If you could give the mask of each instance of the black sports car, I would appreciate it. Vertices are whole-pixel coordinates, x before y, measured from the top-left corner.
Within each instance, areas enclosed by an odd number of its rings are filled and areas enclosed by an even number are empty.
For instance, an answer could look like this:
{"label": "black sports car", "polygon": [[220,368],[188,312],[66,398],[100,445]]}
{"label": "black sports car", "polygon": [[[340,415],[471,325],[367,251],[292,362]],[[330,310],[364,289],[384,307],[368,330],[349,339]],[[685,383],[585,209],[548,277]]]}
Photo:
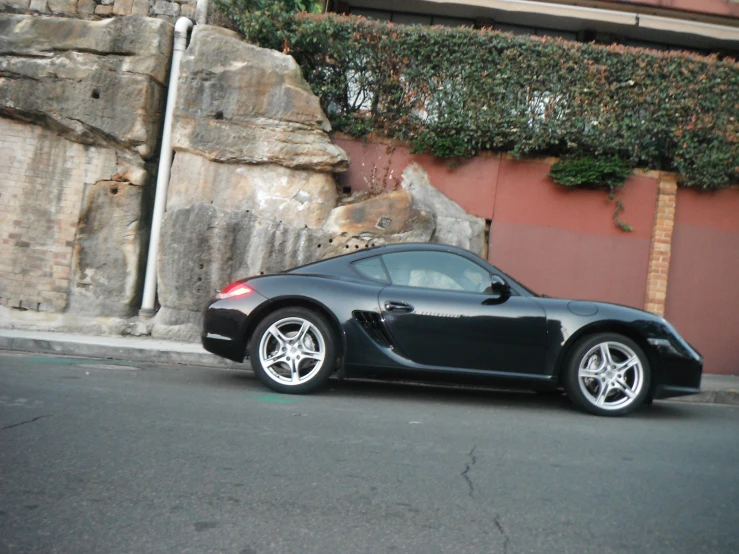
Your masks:
{"label": "black sports car", "polygon": [[346,377],[398,378],[503,385],[547,391],[563,389],[578,408],[599,415],[622,415],[653,399],[699,393],[703,359],[663,318],[631,307],[595,302],[558,299],[539,296],[482,259],[463,249],[435,244],[402,244],[376,247],[302,266],[279,274],[250,277],[223,288],[205,310],[202,343],[208,351],[241,363],[248,357],[258,378],[268,387],[284,393],[308,393],[318,388],[337,370]]}

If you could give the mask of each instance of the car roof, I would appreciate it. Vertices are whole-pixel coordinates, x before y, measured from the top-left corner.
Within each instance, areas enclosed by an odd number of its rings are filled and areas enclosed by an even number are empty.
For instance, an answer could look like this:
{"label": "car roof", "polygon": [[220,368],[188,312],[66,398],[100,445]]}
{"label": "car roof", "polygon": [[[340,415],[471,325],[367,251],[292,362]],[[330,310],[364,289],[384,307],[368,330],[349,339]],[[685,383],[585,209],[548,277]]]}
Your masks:
{"label": "car roof", "polygon": [[337,263],[350,263],[356,259],[360,259],[371,256],[396,252],[423,251],[438,251],[455,253],[465,257],[479,258],[467,250],[457,247],[448,245],[431,243],[399,243],[397,244],[388,244],[365,248],[341,255],[314,262],[287,270],[286,273],[304,273],[306,268],[318,269],[324,266],[331,266]]}
{"label": "car roof", "polygon": [[399,243],[395,244],[388,244],[362,249],[353,253],[359,257],[365,257],[358,255],[370,252],[382,254],[400,251],[436,251],[451,252],[466,256],[474,255],[469,251],[462,248],[449,245],[433,243]]}

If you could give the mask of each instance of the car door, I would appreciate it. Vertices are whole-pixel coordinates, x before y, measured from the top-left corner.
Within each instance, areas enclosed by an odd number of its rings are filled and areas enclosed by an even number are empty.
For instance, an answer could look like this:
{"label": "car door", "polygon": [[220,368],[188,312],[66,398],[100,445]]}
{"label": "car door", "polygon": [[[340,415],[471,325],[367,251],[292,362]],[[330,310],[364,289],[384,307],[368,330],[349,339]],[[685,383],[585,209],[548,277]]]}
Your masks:
{"label": "car door", "polygon": [[441,367],[535,374],[543,374],[546,337],[546,320],[544,311],[533,298],[516,294],[508,295],[495,295],[489,292],[491,276],[487,269],[457,254],[437,251],[392,252],[381,256],[392,283],[380,292],[379,299],[382,314],[393,339],[403,355],[418,364]]}

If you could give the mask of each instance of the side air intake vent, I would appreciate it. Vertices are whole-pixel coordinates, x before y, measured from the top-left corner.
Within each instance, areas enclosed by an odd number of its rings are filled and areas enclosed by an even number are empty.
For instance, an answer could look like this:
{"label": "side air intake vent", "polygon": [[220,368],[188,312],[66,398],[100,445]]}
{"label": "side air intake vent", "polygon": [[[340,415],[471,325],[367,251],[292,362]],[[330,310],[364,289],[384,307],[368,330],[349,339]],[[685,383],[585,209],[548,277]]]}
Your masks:
{"label": "side air intake vent", "polygon": [[352,315],[370,337],[374,341],[380,346],[388,348],[393,348],[392,341],[384,326],[379,313],[367,311],[354,311]]}

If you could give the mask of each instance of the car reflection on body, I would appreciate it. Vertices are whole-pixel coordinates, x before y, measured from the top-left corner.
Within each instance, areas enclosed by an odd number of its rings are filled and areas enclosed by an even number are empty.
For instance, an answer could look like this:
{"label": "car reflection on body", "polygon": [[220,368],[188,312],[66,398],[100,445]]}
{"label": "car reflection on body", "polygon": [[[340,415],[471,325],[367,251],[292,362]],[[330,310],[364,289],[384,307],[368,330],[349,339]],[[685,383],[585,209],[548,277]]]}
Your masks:
{"label": "car reflection on body", "polygon": [[597,415],[623,415],[654,399],[699,393],[703,358],[661,317],[633,308],[605,303],[540,297],[476,255],[455,247],[432,244],[385,245],[321,261],[280,273],[242,279],[223,288],[205,310],[202,343],[209,352],[240,362],[249,357],[255,373],[264,384],[277,392],[300,394],[315,391],[338,369],[346,377],[434,380],[546,390],[563,390],[578,408]]}

